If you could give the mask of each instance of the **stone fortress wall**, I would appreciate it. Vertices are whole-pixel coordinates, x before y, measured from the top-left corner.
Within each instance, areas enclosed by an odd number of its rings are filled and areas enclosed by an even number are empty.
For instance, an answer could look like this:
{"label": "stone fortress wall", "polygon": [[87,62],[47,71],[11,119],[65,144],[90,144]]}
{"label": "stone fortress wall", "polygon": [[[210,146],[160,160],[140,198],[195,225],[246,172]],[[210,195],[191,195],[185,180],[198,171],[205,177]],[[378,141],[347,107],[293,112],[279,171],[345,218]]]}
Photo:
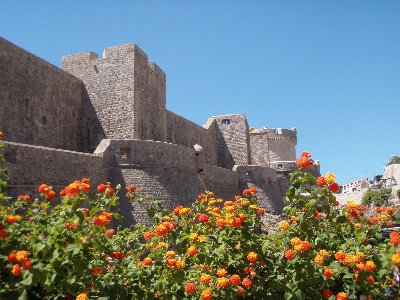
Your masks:
{"label": "stone fortress wall", "polygon": [[[162,201],[165,208],[171,209],[177,205],[191,205],[199,193],[207,189],[213,191],[217,197],[231,199],[245,188],[256,186],[259,191],[259,204],[274,214],[281,214],[283,205],[282,198],[288,186],[288,173],[295,170],[297,130],[271,129],[250,129],[245,115],[237,114],[210,117],[204,126],[200,126],[166,109],[166,75],[155,63],[149,62],[146,54],[135,43],[105,49],[101,60],[93,51],[62,57],[63,71],[5,40],[0,37],[0,98],[0,129],[3,133],[5,147],[0,149],[7,161],[5,167],[11,170],[8,193],[15,197],[22,193],[37,197],[36,187],[43,183],[53,185],[57,192],[74,180],[89,177],[94,185],[109,181],[114,185],[121,184],[123,188],[131,184],[141,187],[143,191]],[[129,223],[146,222],[144,207],[133,206],[122,197],[121,211]]]}

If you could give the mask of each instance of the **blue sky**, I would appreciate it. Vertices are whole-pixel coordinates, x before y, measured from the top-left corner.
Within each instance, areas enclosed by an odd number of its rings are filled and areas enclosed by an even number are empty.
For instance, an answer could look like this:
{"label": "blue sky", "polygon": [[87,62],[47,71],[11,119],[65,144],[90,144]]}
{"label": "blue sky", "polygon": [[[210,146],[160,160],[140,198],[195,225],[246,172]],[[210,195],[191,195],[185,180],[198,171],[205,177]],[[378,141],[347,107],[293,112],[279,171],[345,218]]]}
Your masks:
{"label": "blue sky", "polygon": [[400,1],[199,1],[104,1],[78,1],[0,0],[0,36],[59,67],[62,56],[88,51],[96,52],[101,56],[104,48],[134,42],[167,74],[167,108],[172,111],[200,125],[204,124],[210,116],[226,114],[246,114],[250,127],[297,128],[298,136],[297,155],[307,149],[314,159],[320,160],[322,173],[334,172],[340,184],[382,173],[390,154],[400,155]]}

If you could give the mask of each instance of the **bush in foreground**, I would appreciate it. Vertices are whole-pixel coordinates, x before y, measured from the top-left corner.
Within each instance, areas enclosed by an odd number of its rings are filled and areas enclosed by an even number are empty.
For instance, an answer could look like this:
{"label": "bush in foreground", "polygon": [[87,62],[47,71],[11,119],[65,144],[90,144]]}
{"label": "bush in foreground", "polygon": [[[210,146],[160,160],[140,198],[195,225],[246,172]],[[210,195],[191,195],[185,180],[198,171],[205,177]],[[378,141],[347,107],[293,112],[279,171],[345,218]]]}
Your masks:
{"label": "bush in foreground", "polygon": [[[136,225],[130,228],[120,229],[121,217],[115,210],[119,203],[117,193],[120,187],[113,188],[110,183],[99,185],[94,193],[89,180],[85,178],[70,184],[60,194],[62,203],[52,208],[51,202],[57,196],[51,186],[43,184],[38,189],[42,197],[37,201],[24,194],[14,200],[4,196],[6,181],[0,181],[0,297],[10,299],[211,299],[358,299],[362,295],[372,299],[384,298],[396,295],[396,285],[393,279],[393,268],[400,263],[400,255],[396,252],[400,238],[398,232],[392,233],[390,239],[382,242],[380,232],[381,225],[389,225],[394,208],[377,209],[377,215],[371,218],[362,217],[365,207],[351,202],[339,209],[334,194],[339,188],[332,173],[315,179],[307,170],[312,164],[309,153],[305,151],[297,162],[301,169],[291,175],[291,185],[287,193],[285,219],[279,224],[280,232],[268,235],[259,233],[260,217],[265,211],[257,205],[256,188],[246,189],[242,195],[226,201],[215,197],[209,190],[201,194],[191,207],[178,206],[171,212],[162,209],[160,201],[150,201],[148,208],[149,217],[154,220],[154,226]],[[125,193],[128,199],[142,203],[145,198],[135,186],[130,186]],[[6,171],[0,170],[4,176],[9,176]]]}

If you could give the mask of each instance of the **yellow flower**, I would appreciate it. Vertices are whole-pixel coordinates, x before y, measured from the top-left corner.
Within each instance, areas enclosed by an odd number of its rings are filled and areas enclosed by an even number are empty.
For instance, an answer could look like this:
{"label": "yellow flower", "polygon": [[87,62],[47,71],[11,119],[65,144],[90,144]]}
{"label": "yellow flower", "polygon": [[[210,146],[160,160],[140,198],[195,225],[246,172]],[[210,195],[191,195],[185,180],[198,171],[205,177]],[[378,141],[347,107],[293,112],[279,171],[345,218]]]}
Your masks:
{"label": "yellow flower", "polygon": [[319,252],[319,254],[320,256],[325,257],[329,256],[329,254],[327,250],[323,249],[322,248]]}
{"label": "yellow flower", "polygon": [[81,293],[76,297],[76,300],[88,300],[89,292],[87,291],[85,291]]}
{"label": "yellow flower", "polygon": [[206,236],[202,235],[201,235],[199,236],[198,237],[198,242],[204,242],[206,240]]}
{"label": "yellow flower", "polygon": [[250,204],[248,203],[250,203],[248,199],[244,198],[242,198],[241,201],[241,205],[246,206]]}
{"label": "yellow flower", "polygon": [[332,184],[335,180],[335,176],[336,178],[335,174],[334,174],[330,172],[328,172],[325,177],[325,180],[328,184]]}
{"label": "yellow flower", "polygon": [[197,239],[198,238],[198,234],[196,233],[190,233],[189,237],[190,241],[191,239],[192,241]]}
{"label": "yellow flower", "polygon": [[314,262],[319,265],[322,265],[324,262],[324,258],[322,256],[318,255],[314,258]]}
{"label": "yellow flower", "polygon": [[290,226],[288,222],[286,221],[281,221],[279,224],[279,229],[282,230],[287,230],[289,227]]}

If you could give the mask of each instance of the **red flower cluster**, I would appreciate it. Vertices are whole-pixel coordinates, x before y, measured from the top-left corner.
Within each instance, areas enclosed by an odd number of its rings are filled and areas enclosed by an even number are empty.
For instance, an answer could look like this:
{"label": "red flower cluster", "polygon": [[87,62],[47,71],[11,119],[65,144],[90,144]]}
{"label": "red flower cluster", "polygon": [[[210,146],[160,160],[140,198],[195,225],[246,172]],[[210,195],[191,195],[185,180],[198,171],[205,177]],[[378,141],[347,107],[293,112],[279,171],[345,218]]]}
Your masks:
{"label": "red flower cluster", "polygon": [[78,223],[66,223],[65,228],[69,230],[70,229],[75,229],[79,227],[81,225]]}
{"label": "red flower cluster", "polygon": [[5,238],[9,235],[8,234],[6,230],[4,230],[4,224],[0,223],[0,238]]}
{"label": "red flower cluster", "polygon": [[185,285],[185,290],[187,294],[192,294],[194,293],[196,289],[196,285],[194,283],[190,282]]}
{"label": "red flower cluster", "polygon": [[17,262],[17,264],[13,265],[12,274],[15,276],[19,276],[21,271],[21,267],[25,270],[29,270],[32,266],[33,265],[33,261],[28,259],[29,253],[25,250],[19,250],[21,251],[11,252],[8,256],[8,261],[11,262]]}
{"label": "red flower cluster", "polygon": [[207,223],[209,219],[209,217],[205,214],[200,214],[198,218],[199,220],[199,222],[203,223]]}
{"label": "red flower cluster", "polygon": [[48,184],[41,184],[38,189],[39,193],[40,193],[48,200],[53,200],[56,196],[56,194],[52,187],[47,185]]}
{"label": "red flower cluster", "polygon": [[254,187],[250,187],[252,188],[246,189],[243,191],[243,196],[248,196],[257,194],[257,189]]}
{"label": "red flower cluster", "polygon": [[397,246],[399,244],[400,240],[400,234],[397,232],[392,232],[390,235],[390,243],[394,245],[395,246]]}
{"label": "red flower cluster", "polygon": [[313,161],[311,160],[311,156],[309,152],[305,151],[301,154],[301,157],[295,161],[298,166],[302,168],[306,168],[310,167],[314,165]]}
{"label": "red flower cluster", "polygon": [[111,183],[109,182],[106,183],[108,184],[102,184],[98,185],[97,189],[98,191],[99,192],[108,194],[109,196],[113,196],[115,191],[111,186]]}
{"label": "red flower cluster", "polygon": [[30,196],[28,195],[21,195],[16,198],[20,201],[24,201],[29,202],[30,200]]}

